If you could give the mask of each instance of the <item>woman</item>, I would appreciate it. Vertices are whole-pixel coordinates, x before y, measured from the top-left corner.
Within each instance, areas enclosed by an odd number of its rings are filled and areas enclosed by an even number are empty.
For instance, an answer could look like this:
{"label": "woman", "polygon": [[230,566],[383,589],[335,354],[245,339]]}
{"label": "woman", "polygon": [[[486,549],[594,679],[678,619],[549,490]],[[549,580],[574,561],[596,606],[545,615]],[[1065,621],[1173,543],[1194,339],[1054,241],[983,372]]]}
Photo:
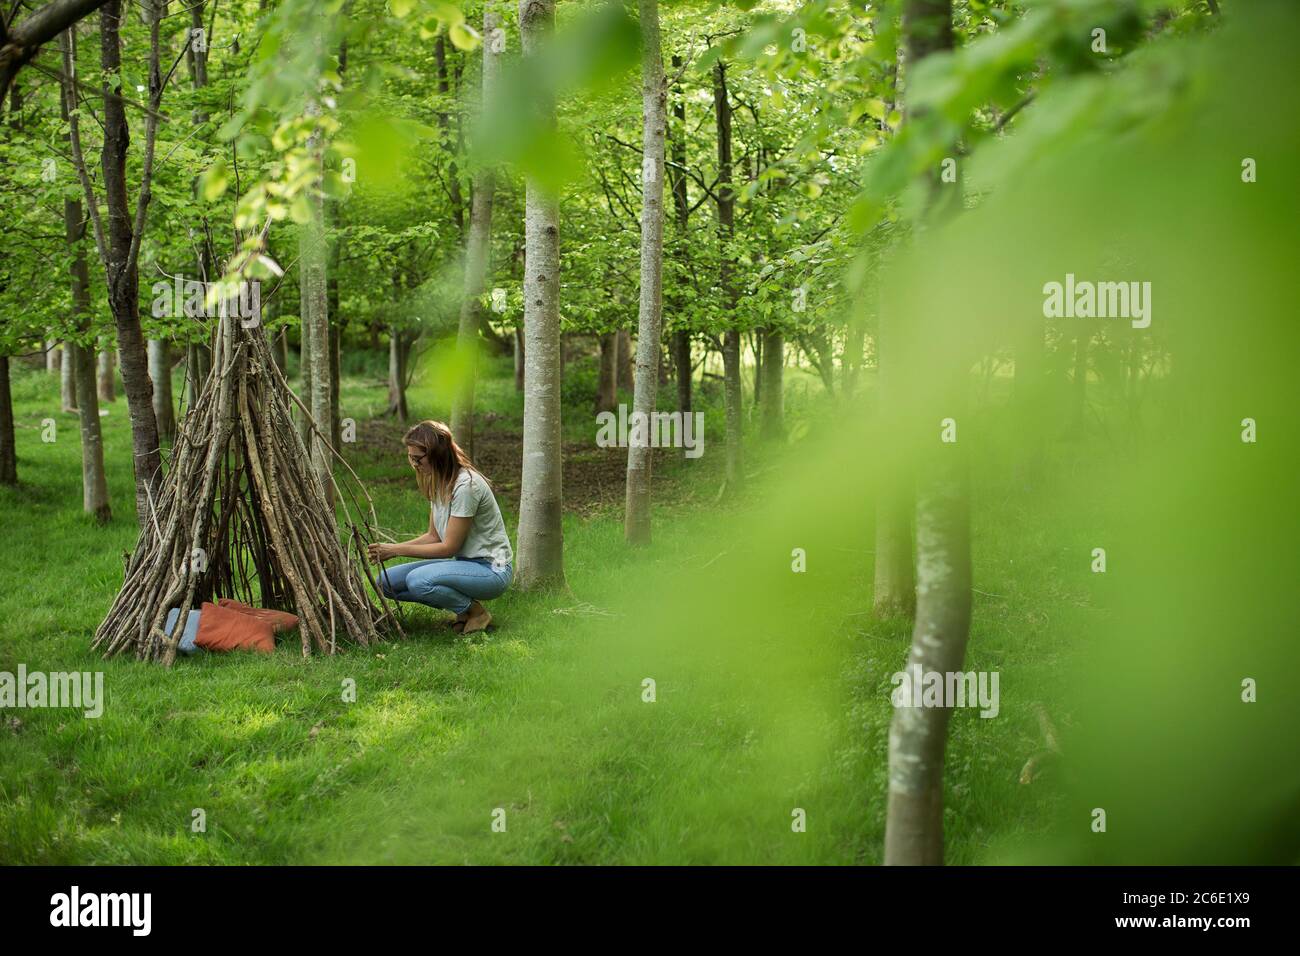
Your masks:
{"label": "woman", "polygon": [[414,469],[420,490],[430,503],[429,531],[416,538],[398,543],[370,543],[370,558],[378,563],[395,556],[419,559],[379,571],[383,593],[394,600],[416,602],[456,612],[455,630],[467,634],[485,629],[493,618],[481,602],[500,596],[512,582],[513,551],[495,498],[487,479],[477,471],[454,440],[449,428],[441,422],[424,421],[409,429],[404,438],[409,462]]}

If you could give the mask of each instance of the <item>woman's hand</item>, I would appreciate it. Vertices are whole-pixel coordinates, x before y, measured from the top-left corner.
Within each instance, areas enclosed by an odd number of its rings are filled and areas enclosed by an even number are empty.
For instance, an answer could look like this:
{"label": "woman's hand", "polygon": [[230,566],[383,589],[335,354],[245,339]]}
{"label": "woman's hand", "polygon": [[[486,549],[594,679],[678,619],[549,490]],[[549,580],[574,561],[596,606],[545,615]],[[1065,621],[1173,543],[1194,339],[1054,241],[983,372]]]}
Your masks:
{"label": "woman's hand", "polygon": [[367,547],[369,557],[372,562],[379,563],[396,556],[395,546],[391,544],[382,542],[372,542]]}

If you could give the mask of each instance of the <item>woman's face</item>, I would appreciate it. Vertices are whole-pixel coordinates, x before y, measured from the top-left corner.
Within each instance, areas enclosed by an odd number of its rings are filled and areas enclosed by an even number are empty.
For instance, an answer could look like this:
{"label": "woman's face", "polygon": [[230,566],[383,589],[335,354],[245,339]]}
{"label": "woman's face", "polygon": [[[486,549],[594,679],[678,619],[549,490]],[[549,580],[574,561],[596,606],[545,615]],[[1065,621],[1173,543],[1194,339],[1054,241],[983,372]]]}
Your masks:
{"label": "woman's face", "polygon": [[408,461],[417,471],[424,473],[428,473],[432,471],[432,467],[424,450],[416,445],[406,445]]}

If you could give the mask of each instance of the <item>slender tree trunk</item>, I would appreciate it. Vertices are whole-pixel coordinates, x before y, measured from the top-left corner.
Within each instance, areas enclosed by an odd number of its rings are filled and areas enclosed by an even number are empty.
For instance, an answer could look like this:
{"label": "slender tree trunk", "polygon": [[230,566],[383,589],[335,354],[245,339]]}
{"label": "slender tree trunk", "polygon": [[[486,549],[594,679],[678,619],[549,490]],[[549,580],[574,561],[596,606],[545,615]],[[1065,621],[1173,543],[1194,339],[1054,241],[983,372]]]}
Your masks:
{"label": "slender tree trunk", "polygon": [[513,339],[514,377],[516,391],[521,393],[524,389],[525,373],[525,359],[523,325],[515,328]]}
{"label": "slender tree trunk", "polygon": [[[83,511],[93,517],[97,524],[104,525],[112,519],[105,469],[93,345],[82,346],[71,340],[67,343],[65,362],[73,367],[73,379],[79,423],[83,489]],[[71,297],[74,321],[79,335],[86,336],[91,324],[90,275],[85,247],[86,221],[80,201],[64,198],[65,239],[70,253]],[[68,123],[70,104],[74,102],[72,55],[75,27],[60,34],[59,43],[65,69],[60,81],[61,118]],[[79,144],[74,151],[71,127],[68,134],[69,147],[80,160]]]}
{"label": "slender tree trunk", "polygon": [[768,440],[779,439],[784,436],[783,399],[784,339],[782,333],[775,331],[769,331],[763,335],[763,401],[761,409],[761,435]]}
{"label": "slender tree trunk", "polygon": [[[907,667],[913,681],[930,672],[945,675],[962,671],[971,615],[971,568],[967,480],[958,444],[945,446],[925,470],[928,478],[921,486],[917,502],[917,610]],[[952,709],[942,706],[896,707],[890,731],[889,782],[884,863],[888,865],[941,865],[944,859],[943,818],[943,777],[947,730]]]}
{"label": "slender tree trunk", "polygon": [[[116,324],[124,392],[126,396],[131,427],[137,521],[144,525],[150,518],[152,503],[158,500],[161,489],[161,455],[157,422],[153,408],[153,387],[149,375],[147,355],[139,317],[138,276],[135,254],[136,246],[126,180],[129,128],[121,92],[121,47],[119,29],[122,15],[121,0],[109,0],[100,13],[101,55],[103,70],[103,125],[102,172],[108,216],[104,250],[109,305]],[[150,185],[147,172],[142,178],[138,210],[148,207]],[[157,61],[150,64],[150,91],[161,87]],[[145,7],[156,34],[158,11],[152,5]]]}
{"label": "slender tree trunk", "polygon": [[726,485],[734,493],[743,483],[743,395],[741,377],[741,332],[735,328],[737,298],[729,247],[734,231],[734,212],[735,196],[732,184],[731,108],[727,91],[725,63],[719,58],[713,69],[715,117],[717,136],[718,171],[717,202],[719,225],[719,240],[723,248],[720,258],[720,277],[727,328],[722,345],[726,423]]}
{"label": "slender tree trunk", "polygon": [[341,399],[340,395],[341,371],[341,360],[343,329],[338,312],[338,282],[336,272],[331,268],[327,298],[327,313],[331,318],[328,331],[330,392],[329,396],[329,418],[331,443],[336,450],[341,445]]}
{"label": "slender tree trunk", "polygon": [[[526,267],[524,283],[524,357],[525,361],[523,463],[518,542],[518,584],[524,589],[563,584],[562,498],[559,279],[559,207],[557,198],[546,193],[531,179],[526,183],[525,221]],[[538,57],[549,42],[554,26],[554,0],[519,0],[519,20],[525,57]],[[547,125],[554,123],[554,105],[547,94],[541,92],[533,106]]]}
{"label": "slender tree trunk", "polygon": [[[97,523],[105,525],[111,518],[111,508],[107,486],[101,425],[96,387],[94,350],[69,343],[72,358],[76,366],[75,376],[81,443],[84,512],[93,516]],[[68,244],[73,253],[70,270],[73,309],[82,330],[88,330],[91,320],[90,278],[84,243],[85,226],[81,203],[65,199],[64,210],[65,228]]]}
{"label": "slender tree trunk", "polygon": [[277,365],[282,373],[287,377],[289,370],[288,358],[289,354],[287,329],[281,328],[274,340],[274,355]]}
{"label": "slender tree trunk", "polygon": [[[916,611],[908,667],[914,681],[937,673],[947,686],[947,674],[961,672],[971,619],[971,555],[968,475],[963,444],[930,441],[918,465],[916,517]],[[889,738],[889,788],[884,859],[888,865],[938,865],[944,863],[943,779],[947,729],[951,713],[948,706],[899,706],[895,711]],[[903,16],[907,61],[911,69],[926,56],[952,47],[952,0],[907,0]],[[913,428],[921,428],[920,422],[935,422],[949,409],[959,409],[968,387],[969,363],[954,355],[951,360],[940,350],[935,377],[939,384],[920,397]],[[960,208],[960,202],[932,197],[930,207]]]}
{"label": "slender tree trunk", "polygon": [[[300,315],[299,344],[299,372],[301,384],[301,396],[305,405],[310,409],[312,392],[312,373],[314,366],[311,354],[311,344],[305,315]],[[311,448],[311,431],[309,417],[300,407],[298,411],[299,417],[300,433],[307,448]],[[305,280],[300,273],[300,302],[305,292],[303,284]]]}
{"label": "slender tree trunk", "polygon": [[400,328],[395,325],[390,328],[389,337],[388,412],[395,415],[400,424],[406,425],[409,416],[407,406],[405,385],[406,381],[405,346]]}
{"label": "slender tree trunk", "polygon": [[101,337],[99,344],[96,375],[98,400],[102,402],[114,402],[116,398],[114,370],[114,350],[110,339],[106,337]]}
{"label": "slender tree trunk", "polygon": [[[437,111],[438,123],[442,137],[452,155],[448,171],[448,194],[452,212],[452,219],[461,238],[465,239],[464,205],[459,172],[449,130],[449,117],[445,108]],[[445,101],[450,89],[445,36],[440,33],[435,40],[435,60],[439,92]],[[490,51],[492,30],[495,26],[495,17],[490,24],[491,10],[485,9],[483,39],[480,45],[483,51],[486,83],[486,68],[488,61],[495,58]],[[477,182],[473,185],[474,191],[479,188]],[[458,440],[458,444],[464,449],[464,444]]]}
{"label": "slender tree trunk", "polygon": [[17,485],[17,473],[16,437],[10,378],[10,370],[9,355],[0,353],[0,484]]}
{"label": "slender tree trunk", "polygon": [[77,410],[75,373],[76,375],[76,361],[70,357],[71,351],[71,343],[65,343],[61,363],[61,410],[66,413],[73,413]]}
{"label": "slender tree trunk", "polygon": [[[472,458],[474,453],[473,417],[479,333],[479,326],[484,319],[480,298],[485,290],[490,255],[491,221],[495,179],[491,168],[481,168],[475,172],[472,193],[469,232],[466,247],[464,282],[458,329],[458,348],[461,354],[464,380],[452,409],[452,431],[458,442]],[[494,34],[498,25],[498,17],[489,7],[484,11],[482,53],[481,110],[487,110],[493,95],[499,55]]]}
{"label": "slender tree trunk", "polygon": [[58,374],[61,370],[61,351],[58,341],[51,339],[45,343],[45,352],[46,368],[47,374],[53,375]]}
{"label": "slender tree trunk", "polygon": [[[672,109],[674,120],[669,129],[673,166],[669,168],[669,178],[678,230],[677,242],[678,254],[685,263],[689,264],[689,249],[687,234],[690,209],[685,171],[687,159],[685,98],[679,83]],[[692,370],[691,337],[689,330],[680,327],[672,333],[671,347],[677,390],[677,408],[684,418],[692,412]],[[679,75],[683,62],[679,55],[672,55],[673,73]],[[685,457],[688,449],[684,447],[680,450],[684,461],[692,460]]]}
{"label": "slender tree trunk", "polygon": [[643,152],[642,175],[643,197],[640,261],[640,293],[634,401],[634,414],[644,415],[648,427],[640,435],[634,428],[632,437],[645,437],[645,441],[629,441],[625,501],[625,539],[632,544],[648,544],[651,538],[651,449],[649,433],[656,407],[661,349],[664,163],[667,116],[667,96],[661,51],[658,0],[639,0],[643,55]]}
{"label": "slender tree trunk", "polygon": [[599,363],[599,378],[594,410],[596,414],[607,411],[614,411],[617,403],[615,360],[617,347],[616,343],[617,335],[614,331],[599,335],[600,358]]}
{"label": "slender tree trunk", "polygon": [[[323,201],[316,184],[312,188],[314,195],[309,197],[312,214],[311,219],[300,227],[299,264],[303,330],[310,368],[310,409],[316,428],[328,434],[330,419],[329,321],[327,312],[326,257]],[[331,493],[332,463],[322,435],[313,430],[310,444],[313,468],[327,494]],[[319,145],[313,149],[319,159],[321,154]]]}
{"label": "slender tree trunk", "polygon": [[673,333],[671,345],[677,394],[677,408],[684,416],[692,411],[692,377],[693,371],[690,333],[683,329]]}
{"label": "slender tree trunk", "polygon": [[175,439],[176,424],[171,383],[171,357],[169,345],[166,340],[153,339],[148,341],[148,354],[149,372],[153,387],[153,405],[160,438],[170,443]]}
{"label": "slender tree trunk", "polygon": [[[97,524],[107,524],[111,519],[111,506],[107,487],[101,426],[94,380],[94,363],[93,350],[69,343],[74,352],[77,365],[76,380],[81,446],[83,490],[83,511],[93,516]],[[89,280],[83,257],[81,267],[87,291]],[[79,279],[75,274],[76,266],[74,261],[74,296]]]}
{"label": "slender tree trunk", "polygon": [[633,391],[635,386],[634,357],[630,331],[626,329],[620,329],[616,335],[616,383],[618,390]]}

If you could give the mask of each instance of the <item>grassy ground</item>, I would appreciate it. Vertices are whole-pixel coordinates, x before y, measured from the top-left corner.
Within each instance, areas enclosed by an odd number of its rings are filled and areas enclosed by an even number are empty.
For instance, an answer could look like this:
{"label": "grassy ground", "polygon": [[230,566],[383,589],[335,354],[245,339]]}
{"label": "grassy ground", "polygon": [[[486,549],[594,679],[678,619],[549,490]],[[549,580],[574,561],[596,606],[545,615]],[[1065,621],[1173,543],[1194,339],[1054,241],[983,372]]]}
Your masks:
{"label": "grassy ground", "polygon": [[[861,474],[835,457],[846,444],[824,428],[831,414],[811,377],[790,375],[788,413],[809,436],[797,449],[753,450],[747,463],[755,481],[741,503],[716,506],[721,418],[711,410],[708,433],[718,443],[688,470],[666,457],[658,470],[654,547],[634,554],[622,542],[619,464],[565,465],[578,499],[564,521],[567,591],[541,595],[509,592],[492,606],[500,627],[481,640],[461,640],[427,609],[415,608],[408,641],[328,659],[302,660],[293,638],[271,656],[197,656],[169,670],[128,661],[98,661],[89,640],[121,580],[122,556],[134,543],[126,404],[119,398],[103,423],[115,522],[96,529],[81,513],[76,418],[57,412],[57,381],[23,369],[14,382],[21,486],[0,495],[0,670],[104,670],[108,704],[96,721],[62,709],[7,711],[0,726],[0,863],[518,862],[523,863],[878,862],[883,833],[890,676],[904,660],[908,628],[870,620],[870,511]],[[1003,701],[999,720],[957,711],[950,745],[947,824],[951,862],[987,862],[1012,856],[1048,830],[1056,801],[1050,781],[1022,788],[1016,775],[1042,741],[1030,705],[1053,688],[1068,661],[1063,637],[1095,616],[1085,574],[1062,571],[1062,552],[1085,545],[1074,532],[1035,525],[1032,499],[992,473],[979,478],[975,620],[967,666],[1000,672]],[[360,422],[354,458],[375,499],[381,524],[403,534],[421,530],[428,514],[405,470],[394,423],[381,418],[383,381],[360,367],[344,380],[343,414]],[[522,405],[503,363],[493,367],[479,392],[485,435],[517,435]],[[591,446],[595,431],[584,398],[569,396],[565,441]],[[495,471],[512,536],[517,515],[517,475]],[[438,395],[416,389],[410,399],[415,416],[446,414]],[[41,419],[58,421],[57,442],[41,442]],[[806,574],[790,571],[795,546],[809,554]],[[343,702],[341,686],[356,681],[357,702]],[[791,831],[795,810],[806,813],[806,833]],[[206,831],[192,832],[196,810],[203,810]]]}

